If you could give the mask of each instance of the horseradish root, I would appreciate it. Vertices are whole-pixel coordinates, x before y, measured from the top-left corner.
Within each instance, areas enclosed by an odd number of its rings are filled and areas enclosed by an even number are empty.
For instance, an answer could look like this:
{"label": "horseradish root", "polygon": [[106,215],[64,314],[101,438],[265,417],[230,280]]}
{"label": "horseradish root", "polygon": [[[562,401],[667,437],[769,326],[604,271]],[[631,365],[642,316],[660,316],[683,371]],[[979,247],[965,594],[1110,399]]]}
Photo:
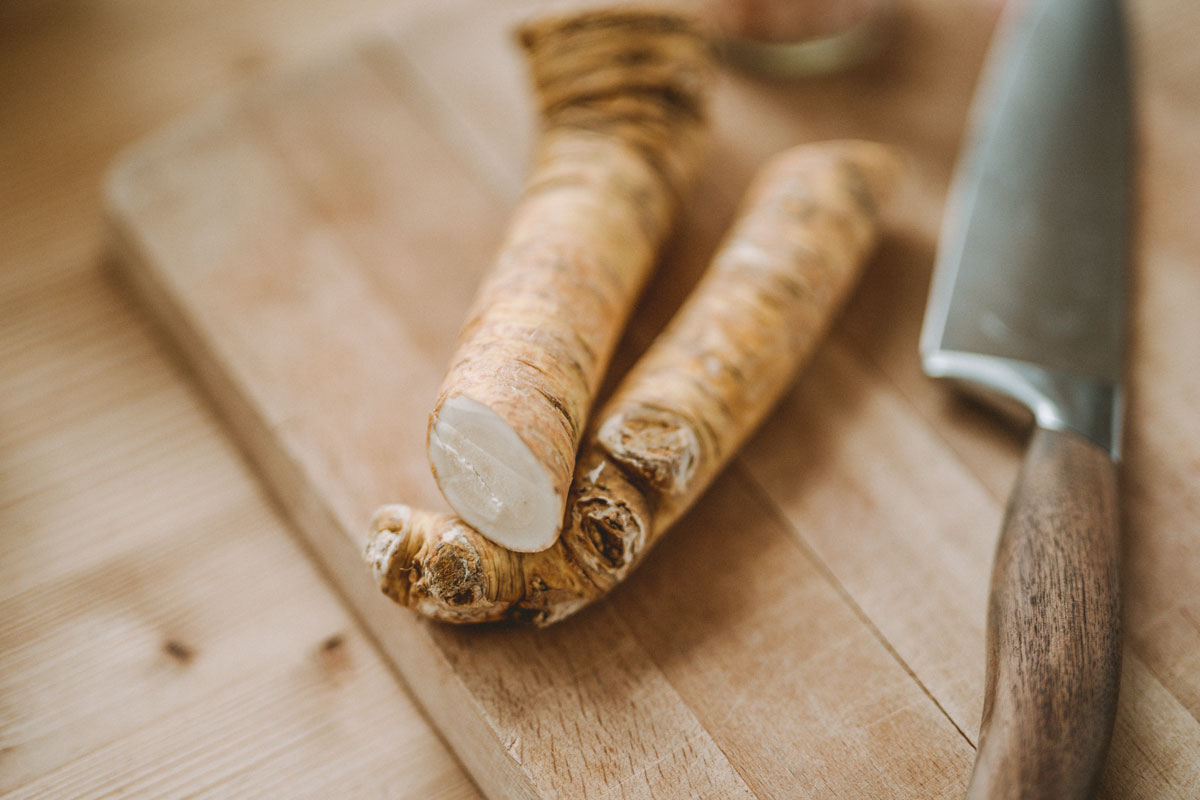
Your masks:
{"label": "horseradish root", "polygon": [[628,313],[650,272],[698,166],[706,127],[704,93],[711,69],[708,44],[691,19],[666,12],[600,11],[538,22],[520,30],[539,99],[542,124],[533,169],[498,254],[470,311],[428,425],[428,456],[439,487],[455,513],[489,539],[512,550],[530,552],[547,549],[559,534],[576,454],[590,408]]}
{"label": "horseradish root", "polygon": [[744,212],[690,298],[627,375],[602,414],[596,438],[610,460],[651,490],[656,499],[655,525],[668,525],[686,510],[774,406],[821,338],[855,283],[878,234],[878,208],[899,174],[900,162],[888,147],[868,142],[844,141],[795,148],[774,159],[765,169],[744,199]]}
{"label": "horseradish root", "polygon": [[822,336],[851,289],[878,235],[878,209],[899,173],[898,161],[887,147],[865,142],[845,141],[798,147],[776,158],[760,174],[748,194],[740,216],[689,299],[613,393],[578,460],[571,489],[565,530],[550,549],[532,554],[512,552],[490,542],[458,518],[393,505],[376,514],[366,555],[384,594],[439,621],[464,622],[512,619],[545,625],[565,617],[608,591],[628,574],[662,533],[689,507],[778,400]]}

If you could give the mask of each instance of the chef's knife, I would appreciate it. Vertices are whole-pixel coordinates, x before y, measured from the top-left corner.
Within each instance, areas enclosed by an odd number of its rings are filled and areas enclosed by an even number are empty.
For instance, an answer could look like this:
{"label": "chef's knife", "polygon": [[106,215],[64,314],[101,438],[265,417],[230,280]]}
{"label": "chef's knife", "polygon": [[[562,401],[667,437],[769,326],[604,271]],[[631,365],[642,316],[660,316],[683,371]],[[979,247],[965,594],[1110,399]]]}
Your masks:
{"label": "chef's knife", "polygon": [[1128,244],[1131,146],[1131,118],[1123,16],[1118,0],[1031,0],[1010,14],[991,56],[975,106],[971,137],[959,166],[943,230],[921,344],[925,372],[1031,410],[1036,425],[1002,528],[994,563],[988,621],[986,693],[976,761],[967,795],[970,800],[1006,798],[1069,800],[1093,795],[1112,731],[1120,672],[1120,611],[1115,463],[1120,437],[1123,303]]}

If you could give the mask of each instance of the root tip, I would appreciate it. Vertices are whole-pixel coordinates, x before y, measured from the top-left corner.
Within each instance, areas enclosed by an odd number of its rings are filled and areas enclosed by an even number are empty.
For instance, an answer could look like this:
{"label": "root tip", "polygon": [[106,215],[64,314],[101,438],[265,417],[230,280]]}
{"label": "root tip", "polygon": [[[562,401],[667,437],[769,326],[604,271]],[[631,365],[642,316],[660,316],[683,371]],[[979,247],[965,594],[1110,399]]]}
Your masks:
{"label": "root tip", "polygon": [[364,559],[370,568],[378,586],[383,593],[400,603],[406,604],[410,585],[408,574],[414,563],[414,554],[411,545],[411,508],[403,505],[388,505],[380,508],[373,517],[369,527],[370,535],[364,549]]}

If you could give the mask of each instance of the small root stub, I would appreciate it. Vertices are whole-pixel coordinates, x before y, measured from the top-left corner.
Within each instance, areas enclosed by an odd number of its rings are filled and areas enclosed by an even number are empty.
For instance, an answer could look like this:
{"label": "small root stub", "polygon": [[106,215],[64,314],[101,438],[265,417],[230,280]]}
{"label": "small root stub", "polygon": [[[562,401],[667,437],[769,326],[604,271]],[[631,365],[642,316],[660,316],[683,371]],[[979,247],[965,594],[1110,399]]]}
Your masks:
{"label": "small root stub", "polygon": [[623,410],[605,419],[597,433],[598,442],[620,463],[627,465],[661,493],[677,494],[687,490],[694,480],[695,473],[702,461],[700,437],[693,426],[672,410],[651,406],[642,406]]}
{"label": "small root stub", "polygon": [[508,606],[498,590],[504,576],[512,573],[512,554],[495,547],[461,520],[451,515],[419,511],[403,505],[388,505],[376,512],[364,555],[383,593],[397,602],[410,607],[427,616],[453,622],[477,622],[497,619]]}
{"label": "small root stub", "polygon": [[428,512],[401,505],[384,506],[376,513],[364,554],[383,593],[395,601],[439,622],[465,623],[508,620],[544,625],[557,621],[600,596],[602,592],[561,542],[540,553],[517,553],[497,546],[452,515]]}
{"label": "small root stub", "polygon": [[562,537],[567,551],[586,571],[592,582],[600,589],[607,590],[620,581],[637,562],[650,536],[654,518],[651,494],[647,487],[639,486],[599,448],[591,446],[581,455],[569,500],[569,511]]}

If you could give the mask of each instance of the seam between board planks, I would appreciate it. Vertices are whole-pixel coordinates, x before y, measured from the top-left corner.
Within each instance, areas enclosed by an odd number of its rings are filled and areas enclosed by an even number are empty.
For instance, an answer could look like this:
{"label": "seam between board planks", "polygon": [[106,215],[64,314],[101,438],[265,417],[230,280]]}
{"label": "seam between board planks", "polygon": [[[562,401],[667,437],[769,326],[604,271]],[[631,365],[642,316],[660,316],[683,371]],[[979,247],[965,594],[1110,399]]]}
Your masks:
{"label": "seam between board planks", "polygon": [[834,572],[790,522],[787,517],[763,487],[750,474],[740,459],[736,459],[728,468],[729,473],[746,485],[749,492],[756,497],[770,516],[790,533],[789,539],[814,566],[821,575],[828,581],[845,603],[928,698],[972,749],[976,749],[976,744],[938,700],[851,594]]}

